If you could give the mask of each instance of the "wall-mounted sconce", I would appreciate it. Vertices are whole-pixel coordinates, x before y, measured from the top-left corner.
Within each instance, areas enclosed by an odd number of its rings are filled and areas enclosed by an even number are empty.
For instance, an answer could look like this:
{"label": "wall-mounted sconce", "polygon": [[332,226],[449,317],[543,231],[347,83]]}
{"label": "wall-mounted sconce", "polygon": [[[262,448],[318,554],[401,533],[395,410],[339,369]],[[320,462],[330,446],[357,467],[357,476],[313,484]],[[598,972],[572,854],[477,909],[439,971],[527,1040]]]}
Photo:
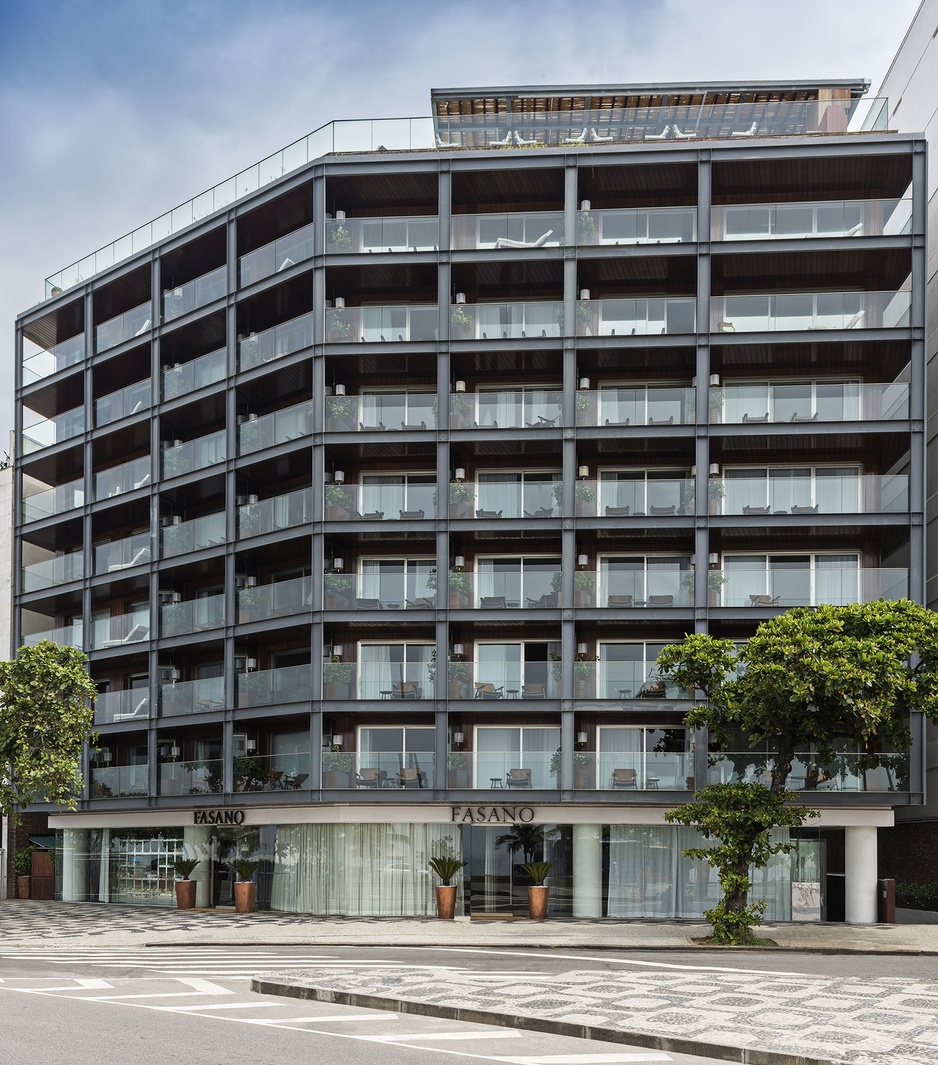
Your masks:
{"label": "wall-mounted sconce", "polygon": [[712,476],[719,476],[720,472],[720,465],[717,463],[711,463],[709,467],[709,474]]}
{"label": "wall-mounted sconce", "polygon": [[584,744],[587,742],[588,736],[586,732],[577,732],[576,742],[579,744]]}
{"label": "wall-mounted sconce", "polygon": [[249,738],[246,742],[246,752],[249,754],[254,754],[257,749],[257,741]]}
{"label": "wall-mounted sconce", "polygon": [[337,397],[344,397],[346,394],[346,388],[344,384],[336,384],[334,387],[334,395]]}
{"label": "wall-mounted sconce", "polygon": [[455,303],[458,305],[464,305],[466,302],[466,296],[464,292],[457,292],[455,295]]}
{"label": "wall-mounted sconce", "polygon": [[579,293],[579,300],[590,300],[590,290],[587,288],[582,288]]}
{"label": "wall-mounted sconce", "polygon": [[112,754],[110,748],[105,746],[101,748],[98,754],[98,761],[107,764],[112,761]]}
{"label": "wall-mounted sconce", "polygon": [[710,375],[709,381],[710,387],[720,387],[720,375],[716,373]]}
{"label": "wall-mounted sconce", "polygon": [[344,569],[344,559],[340,557],[336,557],[331,560],[331,569],[333,573],[341,573]]}
{"label": "wall-mounted sconce", "polygon": [[588,199],[583,199],[580,204],[580,211],[589,211],[591,208],[591,201]]}
{"label": "wall-mounted sconce", "polygon": [[334,307],[337,309],[344,309],[346,305],[344,297],[340,297],[336,296],[334,300]]}
{"label": "wall-mounted sconce", "polygon": [[341,734],[334,734],[331,738],[333,747],[341,747],[343,744],[343,738]]}
{"label": "wall-mounted sconce", "polygon": [[455,382],[454,389],[456,393],[466,393],[466,382],[463,380],[456,380]]}
{"label": "wall-mounted sconce", "polygon": [[577,568],[582,569],[587,568],[588,564],[588,556],[585,554],[579,554],[577,557]]}
{"label": "wall-mounted sconce", "polygon": [[584,642],[579,642],[576,647],[576,651],[577,655],[581,656],[585,656],[587,654],[588,648],[587,644]]}
{"label": "wall-mounted sconce", "polygon": [[333,645],[332,650],[332,655],[333,659],[342,659],[344,649],[342,645]]}
{"label": "wall-mounted sconce", "polygon": [[711,566],[719,566],[720,562],[720,557],[719,553],[713,552],[708,555],[708,564]]}
{"label": "wall-mounted sconce", "polygon": [[578,467],[578,471],[577,475],[579,479],[588,479],[590,474],[589,467],[586,465],[582,465]]}
{"label": "wall-mounted sconce", "polygon": [[346,220],[346,213],[344,210],[340,210],[336,209],[334,218],[337,220]]}
{"label": "wall-mounted sconce", "polygon": [[454,570],[460,571],[465,568],[465,557],[461,555],[455,555],[453,562],[453,566]]}
{"label": "wall-mounted sconce", "polygon": [[342,470],[336,470],[333,474],[333,483],[340,485],[344,484],[345,480],[345,472]]}
{"label": "wall-mounted sconce", "polygon": [[246,660],[245,665],[246,671],[256,670],[258,663],[257,659],[249,656]]}
{"label": "wall-mounted sconce", "polygon": [[458,731],[453,733],[452,738],[452,742],[454,746],[462,745],[464,741],[464,734]]}
{"label": "wall-mounted sconce", "polygon": [[170,750],[170,757],[174,760],[179,758],[181,754],[181,748],[174,743]]}
{"label": "wall-mounted sconce", "polygon": [[175,684],[181,678],[181,674],[178,668],[173,667],[168,670],[168,677],[171,683]]}
{"label": "wall-mounted sconce", "polygon": [[589,377],[583,377],[579,379],[578,388],[581,391],[588,391],[590,387],[590,381]]}
{"label": "wall-mounted sconce", "polygon": [[466,477],[466,473],[465,468],[457,467],[454,471],[454,481],[458,483],[464,482]]}
{"label": "wall-mounted sconce", "polygon": [[461,657],[464,653],[464,645],[461,643],[455,643],[452,647],[452,657]]}

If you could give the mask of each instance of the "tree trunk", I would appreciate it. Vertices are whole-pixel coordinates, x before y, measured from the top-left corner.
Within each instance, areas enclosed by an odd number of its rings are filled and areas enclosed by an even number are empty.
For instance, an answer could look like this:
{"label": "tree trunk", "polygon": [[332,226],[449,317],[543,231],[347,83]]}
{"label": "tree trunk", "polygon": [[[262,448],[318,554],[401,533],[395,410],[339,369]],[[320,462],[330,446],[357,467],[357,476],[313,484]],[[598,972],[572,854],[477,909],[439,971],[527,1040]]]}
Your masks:
{"label": "tree trunk", "polygon": [[[742,890],[731,893],[727,893],[725,897],[726,908],[728,912],[737,913],[742,913],[746,909],[748,898],[748,890]],[[734,873],[748,882],[749,868],[749,864],[747,860],[740,860],[733,869]]]}
{"label": "tree trunk", "polygon": [[779,745],[779,752],[771,775],[771,790],[777,792],[785,792],[787,780],[791,772],[794,755],[793,745],[783,741]]}

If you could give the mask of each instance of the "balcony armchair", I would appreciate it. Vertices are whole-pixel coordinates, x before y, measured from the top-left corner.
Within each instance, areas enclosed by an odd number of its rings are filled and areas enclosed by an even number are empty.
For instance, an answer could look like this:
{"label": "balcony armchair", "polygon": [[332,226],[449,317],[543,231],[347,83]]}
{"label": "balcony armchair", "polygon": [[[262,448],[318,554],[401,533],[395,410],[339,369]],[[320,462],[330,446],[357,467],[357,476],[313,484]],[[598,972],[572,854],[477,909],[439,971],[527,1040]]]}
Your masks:
{"label": "balcony armchair", "polygon": [[377,425],[366,425],[362,422],[359,423],[359,431],[382,431],[387,429],[386,425],[382,422],[378,421]]}
{"label": "balcony armchair", "polygon": [[769,420],[769,413],[767,412],[763,415],[751,415],[747,413],[744,413],[742,419],[742,423],[767,423]]}
{"label": "balcony armchair", "polygon": [[356,609],[366,609],[377,610],[382,608],[380,600],[376,598],[356,598]]}
{"label": "balcony armchair", "polygon": [[802,506],[796,505],[792,506],[791,511],[792,515],[802,515],[817,514],[820,506],[816,504],[812,506]]}
{"label": "balcony armchair", "polygon": [[362,768],[356,776],[356,784],[358,788],[372,788],[377,789],[383,787],[388,775],[385,770],[378,768],[369,767]]}
{"label": "balcony armchair", "polygon": [[146,625],[138,624],[133,626],[123,638],[103,641],[102,648],[108,648],[143,641],[149,636],[149,627]]}
{"label": "balcony armchair", "polygon": [[637,775],[636,770],[627,768],[616,768],[612,770],[611,789],[637,789]]}
{"label": "balcony armchair", "polygon": [[819,416],[819,412],[816,412],[812,415],[803,415],[796,412],[791,415],[789,421],[793,423],[802,422],[810,422],[817,421]]}
{"label": "balcony armchair", "polygon": [[657,134],[649,133],[644,133],[644,140],[662,140],[667,139],[671,131],[671,127],[668,123],[661,132]]}
{"label": "balcony armchair", "polygon": [[300,773],[285,777],[283,784],[285,788],[296,790],[300,789],[310,775],[306,773]]}
{"label": "balcony armchair", "polygon": [[145,546],[140,548],[128,562],[122,563],[114,563],[108,565],[108,573],[140,565],[151,561],[151,552],[149,546]]}
{"label": "balcony armchair", "polygon": [[630,420],[631,419],[627,418],[623,421],[618,421],[614,422],[607,418],[606,418],[603,424],[607,427],[626,427],[630,425]]}
{"label": "balcony armchair", "polygon": [[673,594],[660,594],[658,595],[649,595],[647,599],[647,605],[650,607],[670,607],[674,605],[674,598]]}
{"label": "balcony armchair", "polygon": [[434,607],[434,600],[429,597],[419,597],[414,600],[409,600],[405,599],[405,607],[412,609],[430,609]]}
{"label": "balcony armchair", "polygon": [[401,430],[426,430],[427,427],[425,421],[422,420],[418,423],[409,423],[401,422]]}
{"label": "balcony armchair", "polygon": [[755,136],[758,124],[755,120],[747,130],[737,131],[731,131],[731,137],[735,138],[746,137],[751,137]]}
{"label": "balcony armchair", "polygon": [[497,519],[502,517],[502,510],[494,511],[496,510],[476,509],[476,517],[480,519]]}
{"label": "balcony armchair", "polygon": [[514,768],[507,771],[505,783],[507,788],[532,788],[532,769],[528,768]]}
{"label": "balcony armchair", "polygon": [[770,506],[759,506],[745,505],[742,509],[742,513],[749,516],[756,515],[768,515],[770,512]]}
{"label": "balcony armchair", "polygon": [[638,699],[659,698],[664,698],[666,694],[666,684],[664,680],[650,680],[643,682],[639,690],[638,695]]}
{"label": "balcony armchair", "polygon": [[605,511],[607,517],[624,517],[630,515],[630,506],[619,507],[613,506],[606,506]]}
{"label": "balcony armchair", "polygon": [[397,781],[400,788],[427,788],[427,777],[425,771],[415,768],[402,768],[398,773]]}
{"label": "balcony armchair", "polygon": [[480,608],[502,609],[506,608],[506,596],[484,596],[480,598]]}
{"label": "balcony armchair", "polygon": [[531,684],[523,684],[521,690],[521,699],[542,699],[546,698],[546,685],[542,683],[533,683]]}
{"label": "balcony armchair", "polygon": [[546,593],[535,599],[526,597],[526,606],[529,608],[547,608],[556,607],[557,603],[556,597],[556,593]]}
{"label": "balcony armchair", "polygon": [[423,694],[421,686],[415,682],[410,682],[403,681],[392,684],[392,690],[391,697],[395,699],[421,699]]}
{"label": "balcony armchair", "polygon": [[676,508],[673,504],[669,506],[652,506],[648,509],[651,516],[673,516],[676,512]]}
{"label": "balcony armchair", "polygon": [[542,519],[554,517],[553,508],[548,508],[542,507],[532,512],[523,511],[526,518]]}
{"label": "balcony armchair", "polygon": [[494,684],[485,682],[474,682],[475,694],[475,699],[500,699],[504,698],[504,686],[496,687]]}
{"label": "balcony armchair", "polygon": [[634,604],[633,596],[630,594],[609,594],[607,600],[607,606],[611,608],[631,608]]}
{"label": "balcony armchair", "polygon": [[425,518],[425,513],[423,509],[418,510],[399,510],[399,520],[416,520]]}

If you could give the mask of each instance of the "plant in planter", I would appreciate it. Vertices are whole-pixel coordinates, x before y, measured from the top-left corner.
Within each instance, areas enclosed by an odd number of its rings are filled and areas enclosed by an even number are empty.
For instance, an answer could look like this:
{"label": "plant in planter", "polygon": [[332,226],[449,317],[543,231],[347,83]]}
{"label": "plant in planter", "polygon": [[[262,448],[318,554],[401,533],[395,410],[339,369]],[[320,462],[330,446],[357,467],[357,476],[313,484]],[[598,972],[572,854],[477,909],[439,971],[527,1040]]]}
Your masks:
{"label": "plant in planter", "polygon": [[451,883],[453,879],[467,863],[455,857],[442,856],[430,858],[428,862],[431,869],[442,881],[441,885],[436,887],[436,895],[439,920],[453,920],[455,915],[455,906],[457,886]]}
{"label": "plant in planter", "polygon": [[531,861],[523,864],[521,868],[535,883],[528,888],[530,920],[545,921],[547,914],[549,887],[545,886],[544,881],[549,875],[554,865],[553,861]]}
{"label": "plant in planter", "polygon": [[577,213],[576,224],[576,235],[577,243],[581,245],[586,244],[594,244],[596,241],[597,229],[596,222],[590,211],[586,210],[582,210]]}
{"label": "plant in planter", "polygon": [[29,899],[31,894],[32,856],[36,848],[32,845],[28,845],[14,852],[13,859],[14,869],[17,880],[17,897],[21,899]]}
{"label": "plant in planter", "polygon": [[185,606],[180,602],[172,602],[161,607],[161,636],[171,636],[180,634],[183,629],[187,611]]}
{"label": "plant in planter", "polygon": [[462,304],[457,304],[452,307],[451,318],[451,335],[453,339],[461,339],[468,338],[471,334],[473,323],[473,319],[466,307]]}
{"label": "plant in planter", "polygon": [[[589,301],[582,300],[577,302],[575,315],[576,329],[577,335],[588,335],[591,330],[590,328],[593,320],[592,309]],[[565,318],[562,307],[557,313],[556,318],[561,335],[563,334]]]}
{"label": "plant in planter", "polygon": [[348,699],[352,682],[354,677],[354,662],[344,662],[334,655],[331,660],[325,663],[323,667],[324,699]]}
{"label": "plant in planter", "polygon": [[326,485],[325,494],[326,520],[345,520],[350,517],[352,509],[350,495],[343,485]]}
{"label": "plant in planter", "polygon": [[711,477],[708,482],[708,492],[709,510],[710,514],[719,514],[722,510],[722,501],[726,494],[725,483],[722,479]]}
{"label": "plant in planter", "polygon": [[326,594],[326,609],[345,609],[350,605],[351,593],[354,587],[354,579],[348,575],[336,573],[325,574],[324,583]]}
{"label": "plant in planter", "polygon": [[197,883],[190,879],[191,875],[196,866],[200,863],[199,859],[181,857],[174,860],[173,866],[177,879],[175,889],[178,909],[191,909],[195,908]]}
{"label": "plant in planter", "polygon": [[449,752],[447,756],[448,786],[452,788],[464,788],[469,786],[469,755],[459,752]]}
{"label": "plant in planter", "polygon": [[353,755],[349,753],[344,753],[339,746],[335,745],[323,753],[323,788],[348,788],[352,786]]}
{"label": "plant in planter", "polygon": [[187,472],[190,468],[190,457],[184,446],[175,446],[166,448],[163,453],[163,472],[165,476],[173,476]]}
{"label": "plant in planter", "polygon": [[577,571],[574,575],[574,605],[578,607],[588,607],[592,605],[593,601],[593,594],[595,590],[595,573],[587,571]]}
{"label": "plant in planter", "polygon": [[453,570],[448,575],[448,602],[450,608],[464,608],[468,606],[472,592],[472,575],[466,572]]}
{"label": "plant in planter", "polygon": [[243,858],[238,858],[230,861],[230,865],[238,878],[234,886],[235,909],[237,913],[243,914],[255,912],[256,904],[256,883],[251,879],[260,865],[260,861]]}
{"label": "plant in planter", "polygon": [[327,408],[329,419],[329,429],[334,430],[349,430],[353,429],[355,410],[355,402],[352,397],[342,396],[330,396],[327,401]]}
{"label": "plant in planter", "polygon": [[591,659],[579,658],[574,662],[574,696],[578,699],[592,698],[594,692],[594,684],[596,672],[596,664],[599,660],[597,656]]}
{"label": "plant in planter", "polygon": [[577,480],[575,487],[574,495],[575,501],[575,512],[576,516],[591,516],[595,513],[596,492],[595,487],[589,482],[582,480]]}
{"label": "plant in planter", "polygon": [[718,423],[722,422],[724,399],[724,391],[721,389],[716,389],[711,387],[709,391],[709,398],[708,402],[709,410],[709,419],[711,423]]}
{"label": "plant in planter", "polygon": [[[590,771],[592,764],[592,757],[589,753],[576,751],[573,756],[574,768],[574,788],[580,790],[590,787]],[[549,767],[551,774],[560,774],[562,751],[559,749],[552,755]]]}
{"label": "plant in planter", "polygon": [[451,660],[448,664],[448,699],[463,699],[469,697],[469,685],[471,678],[471,665],[466,662]]}
{"label": "plant in planter", "polygon": [[349,338],[351,330],[351,323],[341,314],[339,309],[333,309],[327,314],[326,325],[327,337],[329,341],[343,341]]}
{"label": "plant in planter", "polygon": [[233,765],[234,791],[247,792],[263,790],[266,779],[265,763],[262,758],[255,755],[241,755],[234,758]]}
{"label": "plant in planter", "polygon": [[474,497],[474,488],[471,483],[452,481],[449,486],[449,517],[454,518],[468,518],[472,516],[472,508]]}
{"label": "plant in planter", "polygon": [[343,253],[351,251],[352,247],[352,236],[347,226],[345,226],[343,220],[336,220],[328,222],[328,250],[332,252]]}
{"label": "plant in planter", "polygon": [[473,401],[463,392],[456,392],[450,395],[450,427],[455,428],[471,427],[473,411]]}
{"label": "plant in planter", "polygon": [[191,529],[184,524],[172,524],[164,527],[162,531],[162,544],[164,554],[175,554],[185,551],[189,543]]}
{"label": "plant in planter", "polygon": [[579,425],[590,425],[595,423],[595,393],[585,389],[577,391],[575,404],[576,414],[576,423]]}

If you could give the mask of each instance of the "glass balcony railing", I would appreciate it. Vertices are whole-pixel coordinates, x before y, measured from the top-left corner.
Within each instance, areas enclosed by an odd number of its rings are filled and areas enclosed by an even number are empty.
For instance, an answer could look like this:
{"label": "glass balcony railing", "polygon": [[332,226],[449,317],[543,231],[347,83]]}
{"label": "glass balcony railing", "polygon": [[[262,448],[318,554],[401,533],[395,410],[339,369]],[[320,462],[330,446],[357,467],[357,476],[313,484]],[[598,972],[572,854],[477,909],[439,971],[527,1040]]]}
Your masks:
{"label": "glass balcony railing", "polygon": [[739,204],[712,207],[710,238],[714,241],[856,237],[905,234],[911,232],[912,198],[889,199]]}
{"label": "glass balcony railing", "polygon": [[619,564],[610,559],[609,568],[596,573],[584,570],[576,572],[574,595],[588,597],[589,601],[575,601],[574,606],[590,606],[607,609],[626,609],[639,608],[656,609],[685,608],[693,605],[693,571],[689,565],[682,567],[677,564],[655,566],[651,558],[646,569],[637,564]]}
{"label": "glass balcony railing", "polygon": [[448,669],[448,685],[460,684],[459,695],[452,694],[450,698],[471,698],[485,701],[506,699],[539,700],[559,698],[562,669],[560,661],[521,661],[521,645],[494,645],[478,644],[476,648],[476,662],[450,662]]}
{"label": "glass balcony railing", "polygon": [[299,752],[286,755],[244,755],[236,757],[233,762],[233,791],[240,792],[296,791],[308,787],[311,760],[308,752]]}
{"label": "glass balcony railing", "polygon": [[814,568],[803,563],[776,561],[768,567],[748,567],[732,565],[732,558],[725,558],[723,576],[726,583],[721,588],[721,605],[728,607],[772,607],[782,610],[797,606],[815,606],[826,603],[840,606],[874,601],[881,598],[892,600],[906,597],[908,593],[908,568],[860,568],[854,565],[819,562]]}
{"label": "glass balcony railing", "polygon": [[152,557],[150,532],[143,532],[121,539],[94,545],[94,574],[109,573],[149,563]]}
{"label": "glass balcony railing", "polygon": [[[39,418],[28,425],[24,425],[21,437],[21,454],[27,455],[81,435],[84,430],[84,407],[80,406],[49,418]],[[24,418],[35,416],[33,412],[24,407]]]}
{"label": "glass balcony railing", "polygon": [[574,751],[573,787],[577,790],[628,791],[692,791],[694,778],[693,753],[688,751],[657,752],[649,751],[643,753],[639,751],[615,752]]}
{"label": "glass balcony railing", "polygon": [[325,401],[326,430],[331,432],[356,431],[433,429],[437,427],[436,405],[437,401],[436,393],[426,392],[389,391],[351,396],[326,396]]}
{"label": "glass balcony railing", "polygon": [[576,399],[576,425],[581,426],[606,426],[613,427],[694,424],[696,405],[696,390],[689,387],[649,386],[632,387],[622,386],[606,388],[599,391],[578,391]]}
{"label": "glass balcony railing", "polygon": [[251,415],[238,425],[238,446],[239,454],[246,454],[268,447],[309,436],[312,432],[312,401],[308,401],[262,416]]}
{"label": "glass balcony railing", "polygon": [[542,301],[529,302],[466,304],[454,304],[451,308],[450,336],[452,340],[469,339],[479,339],[483,340],[560,337],[563,331],[563,303],[559,301]]}
{"label": "glass balcony railing", "polygon": [[310,488],[304,488],[268,499],[244,504],[238,507],[237,516],[238,525],[237,533],[238,539],[302,525],[312,519],[312,492]]}
{"label": "glass balcony railing", "polygon": [[274,584],[242,588],[237,592],[238,622],[242,624],[307,612],[312,609],[312,593],[313,589],[311,576],[275,582]]}
{"label": "glass balcony railing", "polygon": [[24,352],[23,363],[23,384],[27,385],[81,362],[84,356],[84,333],[80,333],[47,349]]}
{"label": "glass balcony railing", "polygon": [[674,296],[643,298],[609,298],[598,300],[581,300],[577,303],[576,332],[578,336],[600,335],[605,336],[619,336],[693,333],[696,328],[696,301],[694,297]]}
{"label": "glass balcony railing", "polygon": [[149,714],[149,696],[146,688],[137,688],[102,693],[96,698],[94,710],[94,725],[100,725],[131,720],[147,721]]}
{"label": "glass balcony railing", "polygon": [[160,685],[160,703],[161,717],[173,716],[208,712],[225,708],[224,677],[212,677],[197,680],[172,682]]}
{"label": "glass balcony railing", "polygon": [[450,571],[448,576],[449,608],[490,609],[558,608],[562,601],[560,590],[562,576],[559,563],[539,565],[535,560],[525,560],[524,568],[507,563],[503,565],[496,563],[478,572]]}
{"label": "glass balcony railing", "polygon": [[433,675],[431,662],[417,660],[405,662],[327,662],[323,664],[323,698],[327,700],[345,700],[352,699],[413,701],[433,699]]}
{"label": "glass balcony railing", "polygon": [[100,798],[146,796],[148,789],[147,781],[148,771],[148,763],[113,766],[93,766],[90,770],[90,779],[89,794],[91,799]]}
{"label": "glass balcony railing", "polygon": [[826,422],[884,420],[900,420],[909,418],[909,385],[905,382],[870,383],[817,381],[798,384],[764,383],[729,385],[710,393],[716,404],[711,406],[710,417],[711,422],[739,423],[798,422]]}
{"label": "glass balcony railing", "polygon": [[437,787],[434,752],[377,751],[373,752],[334,752],[324,751],[322,757],[323,789],[383,790],[394,789],[431,789]]}
{"label": "glass balcony railing", "polygon": [[576,222],[576,244],[581,245],[608,245],[651,244],[693,242],[696,238],[696,207],[681,207],[633,208],[588,210],[578,211]]}
{"label": "glass balcony railing", "polygon": [[311,312],[258,333],[252,334],[239,341],[239,370],[243,371],[311,346],[313,341],[313,320]]}
{"label": "glass balcony railing", "polygon": [[563,211],[550,212],[461,214],[452,216],[452,248],[457,249],[519,249],[545,247],[557,247],[563,244],[564,226]]}
{"label": "glass balcony railing", "polygon": [[736,471],[724,470],[725,497],[710,500],[711,513],[748,516],[882,513],[905,513],[909,507],[909,476],[902,475],[823,474],[820,470],[813,477],[809,471],[793,470],[790,475],[768,476],[746,476],[743,470],[738,477]]}
{"label": "glass balcony railing", "polygon": [[504,428],[521,429],[558,427],[562,425],[562,392],[558,389],[531,390],[510,391],[485,391],[474,394],[455,393],[450,396],[450,428]]}
{"label": "glass balcony railing", "polygon": [[162,395],[164,400],[196,390],[224,379],[226,372],[226,350],[222,348],[201,356],[189,362],[168,366],[162,370]]}
{"label": "glass balcony railing", "polygon": [[221,792],[223,787],[223,761],[219,759],[197,759],[192,761],[164,762],[159,765],[158,793],[163,796],[175,796],[209,794]]}
{"label": "glass balcony railing", "polygon": [[329,573],[323,576],[324,608],[331,610],[365,610],[432,609],[436,602],[436,592],[431,586],[431,563],[427,563],[425,572],[415,569],[405,573],[402,568],[382,574],[349,575]]}
{"label": "glass balcony railing", "polygon": [[476,483],[454,483],[450,485],[449,518],[474,518],[489,519],[528,518],[543,519],[561,516],[562,484],[548,475],[544,480],[488,480]]}
{"label": "glass balcony railing", "polygon": [[224,461],[226,457],[226,431],[222,429],[197,439],[164,447],[161,453],[162,476],[168,478],[203,469]]}
{"label": "glass balcony railing", "polygon": [[436,517],[436,485],[434,477],[430,483],[400,483],[365,485],[327,485],[325,491],[325,517],[327,521],[358,520],[416,520]]}
{"label": "glass balcony railing", "polygon": [[140,381],[95,400],[95,425],[101,427],[148,408],[152,402],[150,380]]}
{"label": "glass balcony railing", "polygon": [[75,647],[81,649],[83,645],[83,627],[81,623],[74,624],[22,635],[21,639],[24,646],[34,646],[46,639],[63,647]]}
{"label": "glass balcony railing", "polygon": [[396,306],[336,307],[327,309],[325,322],[326,340],[331,343],[346,342],[402,342],[435,341],[438,337],[438,309],[436,305],[404,305]]}
{"label": "glass balcony railing", "polygon": [[93,476],[94,492],[94,499],[98,501],[116,496],[150,485],[150,456],[147,455],[108,469],[96,472]]}
{"label": "glass balcony railing", "polygon": [[896,291],[807,292],[763,293],[744,295],[729,295],[711,298],[711,332],[755,332],[833,330],[908,327],[910,319],[911,293],[908,289]]}
{"label": "glass balcony railing", "polygon": [[74,481],[28,494],[24,494],[23,503],[23,522],[27,523],[51,517],[82,506],[85,500],[83,478],[79,478]]}
{"label": "glass balcony railing", "polygon": [[682,700],[688,697],[687,690],[655,676],[653,672],[653,662],[649,664],[641,660],[624,658],[620,660],[611,657],[597,662],[584,661],[574,663],[574,697],[578,699],[622,700]]}
{"label": "glass balcony railing", "polygon": [[311,223],[241,256],[239,262],[239,286],[244,287],[311,258],[314,254],[314,227]]}
{"label": "glass balcony railing", "polygon": [[126,614],[94,619],[92,623],[92,641],[91,645],[93,650],[108,649],[138,643],[149,639],[150,635],[149,608],[143,608]]}
{"label": "glass balcony railing", "polygon": [[[909,755],[904,753],[879,754],[879,765],[873,767],[866,756],[852,752],[837,755],[833,762],[823,764],[811,759],[810,754],[803,757],[796,755],[786,785],[789,791],[867,792],[874,793],[905,791],[909,790]],[[728,751],[712,753],[708,756],[709,783],[755,782],[769,784],[776,757],[750,750],[740,752]]]}
{"label": "glass balcony railing", "polygon": [[[595,506],[595,513],[599,516],[621,518],[640,516],[663,517],[693,515],[695,507],[695,481],[689,477],[644,477],[640,472],[634,475],[626,473],[602,477],[598,483],[598,500],[594,503],[584,501],[581,506]],[[583,494],[588,493],[590,482],[577,482],[584,485]]]}
{"label": "glass balcony railing", "polygon": [[439,221],[438,216],[418,216],[372,217],[328,219],[325,225],[325,247],[327,253],[369,253],[419,251],[437,251],[439,246]]}
{"label": "glass balcony railing", "polygon": [[24,593],[49,588],[84,577],[83,551],[79,548],[24,566],[22,570],[22,584]]}
{"label": "glass balcony railing", "polygon": [[467,788],[477,790],[502,789],[509,792],[516,791],[520,793],[531,789],[552,790],[559,788],[560,761],[556,751],[506,751],[452,753],[448,756],[447,785],[452,788]]}
{"label": "glass balcony railing", "polygon": [[227,285],[227,267],[223,265],[182,285],[163,290],[162,297],[163,317],[165,321],[170,321],[210,303],[225,296]]}
{"label": "glass balcony railing", "polygon": [[225,512],[220,512],[165,526],[161,534],[161,557],[165,558],[224,544],[226,539],[225,530]]}
{"label": "glass balcony railing", "polygon": [[296,702],[308,702],[312,697],[312,665],[308,663],[291,666],[237,674],[237,704],[238,708],[253,707],[261,707]]}
{"label": "glass balcony railing", "polygon": [[160,609],[160,637],[168,637],[184,635],[223,627],[225,622],[224,594],[212,594],[191,600],[161,604]]}
{"label": "glass balcony railing", "polygon": [[152,322],[150,302],[148,301],[94,327],[95,329],[95,351],[99,353],[114,347],[134,337],[143,335],[149,330]]}

